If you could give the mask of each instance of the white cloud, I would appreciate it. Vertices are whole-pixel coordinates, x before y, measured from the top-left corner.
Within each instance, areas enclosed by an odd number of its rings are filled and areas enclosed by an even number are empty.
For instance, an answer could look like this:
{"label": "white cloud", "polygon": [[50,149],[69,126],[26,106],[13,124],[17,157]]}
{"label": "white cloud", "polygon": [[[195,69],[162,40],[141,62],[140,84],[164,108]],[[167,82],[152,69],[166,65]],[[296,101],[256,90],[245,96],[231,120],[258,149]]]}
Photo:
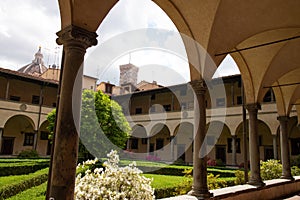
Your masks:
{"label": "white cloud", "polygon": [[[15,70],[31,62],[35,53],[40,45],[42,46],[42,51],[44,55],[44,60],[46,65],[50,65],[53,63],[59,64],[59,59],[61,56],[61,49],[57,51],[56,37],[56,32],[60,30],[60,18],[58,5],[58,1],[25,0],[0,0],[0,44],[2,48],[0,50],[0,67],[15,69]],[[98,43],[97,47],[89,48],[86,58],[96,49],[108,40],[108,39],[125,32],[145,28],[156,28],[177,31],[175,26],[168,17],[155,3],[150,0],[120,0],[110,12],[102,23],[97,31],[98,35]],[[189,80],[189,72],[188,65],[183,59],[175,58],[171,53],[163,53],[159,51],[142,51],[131,54],[131,63],[141,66],[149,66],[153,65],[160,66],[165,66],[167,70],[171,70],[183,76],[185,80]],[[105,69],[104,77],[100,77],[105,81],[117,82],[119,77],[118,71],[119,65],[128,63],[128,55],[120,55],[120,59],[113,62],[110,69]],[[152,40],[153,43],[161,42],[162,48],[177,46],[177,49],[184,49],[183,44],[173,42],[171,35],[159,35],[155,37],[161,40]],[[100,75],[99,70],[101,64],[97,63],[98,57],[92,59],[93,67],[85,70],[86,74],[93,75]],[[164,76],[151,77],[163,85]],[[152,74],[161,75],[160,70]],[[108,49],[112,52],[117,51],[114,49]],[[152,32],[150,35],[156,33]],[[101,57],[103,55],[96,55]]]}

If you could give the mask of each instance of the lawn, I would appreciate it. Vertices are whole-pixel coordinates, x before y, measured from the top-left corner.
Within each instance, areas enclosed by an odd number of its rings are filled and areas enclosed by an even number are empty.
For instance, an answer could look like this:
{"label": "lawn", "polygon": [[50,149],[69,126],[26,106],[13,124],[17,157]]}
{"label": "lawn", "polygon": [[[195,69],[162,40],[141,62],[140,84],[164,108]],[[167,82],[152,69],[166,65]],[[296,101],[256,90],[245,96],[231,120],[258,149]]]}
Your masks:
{"label": "lawn", "polygon": [[184,182],[185,181],[190,180],[191,178],[180,176],[174,176],[164,175],[148,174],[144,174],[142,175],[148,178],[152,178],[153,180],[151,186],[154,188],[160,188],[158,189],[166,188],[175,187],[179,185],[179,184]]}
{"label": "lawn", "polygon": [[[183,173],[184,169],[190,169],[193,167],[191,166],[170,165],[159,162],[143,161],[136,161],[138,167],[143,168],[163,169],[162,172],[174,171],[178,171],[178,176],[162,174],[149,174],[153,172],[143,174],[143,176],[153,179],[151,186],[155,189],[157,197],[160,198],[171,196],[175,194],[174,191],[178,192],[177,188],[187,183],[191,183],[192,178],[185,177]],[[46,187],[47,183],[43,183],[43,184],[36,186],[30,188],[14,196],[9,198],[9,200],[15,200],[19,199],[26,200],[44,199],[45,197]],[[48,168],[47,168],[25,175],[20,175],[8,176],[0,177],[0,189],[9,185],[19,184],[23,181],[48,172]],[[30,165],[36,163],[50,161],[46,159],[0,159],[0,166],[15,166]],[[235,170],[227,169],[209,168],[208,171],[213,171],[213,172],[228,175],[234,174]],[[217,180],[233,181],[236,177],[222,177]],[[123,160],[119,162],[123,166],[133,162],[128,160]]]}

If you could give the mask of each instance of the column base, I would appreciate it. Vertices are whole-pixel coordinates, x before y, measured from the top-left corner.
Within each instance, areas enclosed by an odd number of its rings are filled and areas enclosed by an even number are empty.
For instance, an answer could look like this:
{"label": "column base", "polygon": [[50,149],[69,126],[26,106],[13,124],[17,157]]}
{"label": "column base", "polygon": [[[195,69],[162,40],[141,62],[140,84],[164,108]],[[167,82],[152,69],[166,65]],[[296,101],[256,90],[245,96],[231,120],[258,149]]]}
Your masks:
{"label": "column base", "polygon": [[257,188],[265,186],[265,183],[261,180],[249,180],[249,182],[247,184],[257,187]]}
{"label": "column base", "polygon": [[189,193],[188,191],[188,195],[195,196],[198,200],[209,199],[210,197],[214,197],[212,196],[214,195],[207,190],[196,189],[192,189]]}
{"label": "column base", "polygon": [[291,175],[283,175],[279,178],[282,179],[287,179],[292,181],[295,180],[293,176]]}

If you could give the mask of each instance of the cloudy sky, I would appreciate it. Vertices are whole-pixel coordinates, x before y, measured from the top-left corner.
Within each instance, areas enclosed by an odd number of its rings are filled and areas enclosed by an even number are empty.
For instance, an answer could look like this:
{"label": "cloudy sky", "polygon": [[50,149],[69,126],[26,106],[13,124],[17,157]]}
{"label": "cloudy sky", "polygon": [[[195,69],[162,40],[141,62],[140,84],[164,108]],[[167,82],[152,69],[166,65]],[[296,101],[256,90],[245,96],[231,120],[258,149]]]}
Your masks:
{"label": "cloudy sky", "polygon": [[[132,63],[140,67],[138,80],[145,80],[151,82],[154,80],[163,85],[170,85],[189,81],[189,73],[188,64],[183,56],[176,55],[164,50],[165,46],[158,48],[143,49],[137,48],[136,50],[134,44],[131,49],[126,49],[122,52],[112,51],[113,59],[108,63],[99,60],[107,50],[101,46],[110,46],[117,41],[124,41],[127,31],[133,31],[141,37],[142,33],[136,30],[151,28],[152,29],[164,29],[164,37],[158,37],[164,41],[171,41],[174,36],[173,32],[178,30],[164,12],[154,3],[149,0],[120,0],[111,11],[97,30],[98,38],[98,46],[88,49],[86,57],[85,70],[85,74],[95,76],[101,81],[108,81],[118,84],[119,76],[118,66],[122,64]],[[0,46],[0,67],[16,70],[29,63],[33,60],[34,54],[41,45],[45,65],[60,64],[61,52],[62,47],[56,45],[56,32],[60,30],[60,20],[58,2],[54,0],[0,0]],[[223,63],[219,73],[223,75],[235,74],[239,72],[231,59],[226,59]],[[154,32],[145,31],[146,36],[153,37]],[[183,47],[182,41],[176,41],[178,48]],[[160,40],[154,42],[160,44]]]}

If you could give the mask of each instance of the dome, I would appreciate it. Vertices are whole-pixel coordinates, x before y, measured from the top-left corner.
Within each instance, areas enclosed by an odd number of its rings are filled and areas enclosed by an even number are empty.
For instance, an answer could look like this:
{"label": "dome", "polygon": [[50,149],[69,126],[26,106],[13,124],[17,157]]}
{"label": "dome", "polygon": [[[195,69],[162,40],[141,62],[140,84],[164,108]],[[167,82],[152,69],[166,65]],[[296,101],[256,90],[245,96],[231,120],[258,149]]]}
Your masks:
{"label": "dome", "polygon": [[45,72],[46,70],[47,72],[47,68],[44,64],[43,59],[43,54],[41,52],[41,47],[39,47],[39,49],[37,53],[35,53],[35,58],[31,63],[26,65],[18,70],[18,72],[20,72],[32,75],[39,76]]}

